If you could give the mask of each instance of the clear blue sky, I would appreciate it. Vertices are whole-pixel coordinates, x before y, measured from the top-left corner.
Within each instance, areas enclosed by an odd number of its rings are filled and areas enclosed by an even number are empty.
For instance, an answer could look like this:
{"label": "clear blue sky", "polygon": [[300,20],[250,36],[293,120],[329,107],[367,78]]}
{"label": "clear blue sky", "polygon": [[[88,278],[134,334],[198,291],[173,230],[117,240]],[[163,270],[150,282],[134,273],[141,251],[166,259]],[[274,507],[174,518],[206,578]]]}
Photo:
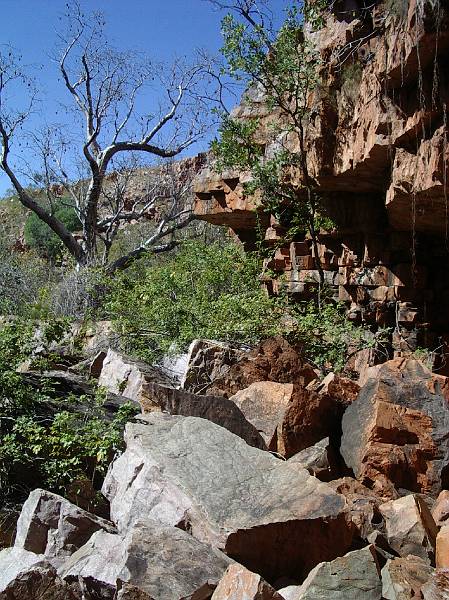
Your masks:
{"label": "clear blue sky", "polygon": [[[190,58],[196,48],[205,48],[211,53],[218,53],[221,44],[220,21],[223,15],[205,0],[81,0],[80,4],[86,12],[97,10],[103,12],[106,18],[108,36],[117,48],[143,51],[151,57],[169,62],[174,56]],[[61,28],[60,18],[64,12],[67,0],[0,0],[0,44],[10,44],[22,54],[24,63],[44,66],[38,73],[39,88],[42,99],[42,119],[51,120],[55,99],[67,100],[67,92],[58,81],[57,67],[48,58],[56,43],[56,31]],[[288,0],[272,0],[271,5],[274,12],[281,15]],[[0,170],[0,196],[10,185],[6,177]],[[195,151],[203,149],[196,146]]]}

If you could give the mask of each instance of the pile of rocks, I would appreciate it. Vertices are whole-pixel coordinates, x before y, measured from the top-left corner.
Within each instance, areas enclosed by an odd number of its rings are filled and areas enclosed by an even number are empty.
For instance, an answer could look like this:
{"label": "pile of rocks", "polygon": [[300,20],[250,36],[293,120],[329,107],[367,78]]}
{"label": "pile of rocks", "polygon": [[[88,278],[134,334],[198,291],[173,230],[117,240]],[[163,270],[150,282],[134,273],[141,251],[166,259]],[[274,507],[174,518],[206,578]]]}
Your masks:
{"label": "pile of rocks", "polygon": [[433,600],[449,598],[449,409],[446,380],[433,374],[416,360],[397,359],[372,369],[363,388],[347,378],[332,374],[322,381],[285,340],[276,337],[231,360],[221,345],[216,351],[226,358],[226,368],[220,369],[217,356],[206,343],[216,377],[204,395],[185,389],[193,379],[184,378],[184,388],[170,387],[165,379],[158,380],[154,369],[110,351],[96,365],[101,383],[137,402],[142,412],[125,427],[126,450],[111,465],[101,490],[110,504],[110,519],[101,518],[46,490],[32,491],[19,517],[14,545],[0,552],[0,600],[63,599],[110,600],[270,600]]}

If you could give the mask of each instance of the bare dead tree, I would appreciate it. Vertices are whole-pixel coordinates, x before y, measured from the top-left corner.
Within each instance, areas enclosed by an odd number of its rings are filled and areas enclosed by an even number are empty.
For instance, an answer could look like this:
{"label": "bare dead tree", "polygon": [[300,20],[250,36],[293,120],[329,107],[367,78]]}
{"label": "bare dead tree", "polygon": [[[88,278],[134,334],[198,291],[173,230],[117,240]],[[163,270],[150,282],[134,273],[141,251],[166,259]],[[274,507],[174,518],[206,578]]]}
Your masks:
{"label": "bare dead tree", "polygon": [[[29,87],[29,81],[11,49],[0,54],[0,135],[1,145],[0,166],[9,178],[22,204],[32,211],[54,231],[79,266],[107,262],[112,244],[120,228],[133,221],[143,218],[159,204],[170,203],[170,210],[154,213],[161,217],[150,237],[138,249],[108,270],[121,268],[146,251],[162,251],[173,242],[161,243],[192,220],[192,214],[179,207],[180,198],[185,196],[185,191],[169,189],[166,181],[151,180],[144,200],[128,205],[125,201],[133,167],[137,165],[136,155],[149,157],[153,161],[172,160],[201,138],[207,129],[205,103],[206,97],[201,88],[210,69],[201,59],[191,66],[177,60],[170,68],[151,63],[136,54],[121,52],[110,48],[104,34],[104,22],[101,15],[85,16],[76,4],[69,12],[67,32],[61,36],[57,64],[62,82],[71,98],[75,124],[80,126],[66,133],[58,123],[45,131],[33,132],[31,138],[35,152],[41,156],[42,171],[39,175],[39,183],[45,190],[45,201],[35,198],[24,183],[24,174],[11,150],[25,122],[33,111],[36,95],[31,93],[29,103],[21,110],[11,110],[16,86]],[[61,202],[61,194],[69,197],[82,225],[82,236],[74,236],[55,215],[55,206]],[[113,185],[108,177],[111,172],[117,174]],[[80,147],[75,151],[73,145],[79,137]],[[74,176],[75,164],[79,166],[78,177]],[[28,180],[32,169],[25,169]]]}

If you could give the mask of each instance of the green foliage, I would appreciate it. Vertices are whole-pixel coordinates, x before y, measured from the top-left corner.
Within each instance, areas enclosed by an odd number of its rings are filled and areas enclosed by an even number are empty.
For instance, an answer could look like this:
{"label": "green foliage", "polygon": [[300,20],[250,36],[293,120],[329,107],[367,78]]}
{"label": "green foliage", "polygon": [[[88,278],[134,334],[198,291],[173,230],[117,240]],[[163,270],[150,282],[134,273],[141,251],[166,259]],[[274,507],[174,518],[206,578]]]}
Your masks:
{"label": "green foliage", "polygon": [[116,279],[105,308],[115,321],[127,349],[150,361],[167,352],[185,348],[194,339],[198,337],[248,343],[253,343],[280,331],[280,320],[282,312],[274,300],[268,298],[260,288],[258,278],[260,263],[256,256],[246,254],[233,243],[221,244],[213,243],[208,245],[192,241],[185,243],[179,253],[158,266],[151,265],[138,280],[131,278],[129,272]]}
{"label": "green foliage", "polygon": [[[126,404],[121,407],[113,421],[108,423],[103,419],[101,406],[105,398],[104,390],[98,389],[95,397],[74,397],[56,398],[53,389],[43,386],[39,391],[27,384],[15,370],[19,363],[30,356],[33,346],[34,326],[30,321],[16,320],[3,326],[0,332],[0,501],[20,500],[31,488],[39,486],[61,493],[74,479],[88,479],[99,485],[112,457],[122,448],[122,432],[124,424],[136,412],[133,406]],[[65,332],[66,322],[61,320],[46,324],[43,328],[43,336],[49,342],[57,339]],[[87,413],[82,414],[74,410],[81,402]]]}
{"label": "green foliage", "polygon": [[[240,119],[228,114],[223,114],[219,138],[212,143],[212,148],[217,160],[217,169],[233,168],[249,170],[253,179],[247,186],[247,193],[260,195],[264,209],[275,216],[288,230],[287,239],[309,232],[314,240],[325,218],[318,193],[314,188],[314,182],[308,171],[305,147],[305,131],[311,111],[311,96],[319,84],[320,56],[313,44],[303,33],[303,25],[305,21],[315,30],[323,25],[323,11],[328,2],[324,2],[306,3],[293,2],[279,31],[273,36],[261,25],[241,22],[231,15],[227,15],[222,22],[223,45],[222,52],[227,62],[229,76],[248,83],[248,90],[244,97],[244,102],[250,113],[259,114],[261,101],[276,114],[275,124],[271,126],[270,152],[265,155],[257,135],[259,124],[257,119]],[[270,137],[269,127],[264,136]]]}
{"label": "green foliage", "polygon": [[[42,256],[54,260],[58,259],[61,255],[63,248],[62,242],[46,223],[41,220],[33,211],[28,217],[25,224],[24,233],[25,240],[27,244],[38,252]],[[81,229],[82,225],[73,207],[61,203],[54,212],[54,216],[58,218],[64,225],[71,232]]]}
{"label": "green foliage", "polygon": [[296,325],[290,335],[291,340],[299,344],[308,360],[312,361],[316,366],[325,371],[341,371],[347,363],[350,353],[369,346],[372,342],[368,331],[361,327],[356,326],[347,319],[345,305],[328,300],[319,308],[315,302],[303,303],[291,306],[291,313]]}

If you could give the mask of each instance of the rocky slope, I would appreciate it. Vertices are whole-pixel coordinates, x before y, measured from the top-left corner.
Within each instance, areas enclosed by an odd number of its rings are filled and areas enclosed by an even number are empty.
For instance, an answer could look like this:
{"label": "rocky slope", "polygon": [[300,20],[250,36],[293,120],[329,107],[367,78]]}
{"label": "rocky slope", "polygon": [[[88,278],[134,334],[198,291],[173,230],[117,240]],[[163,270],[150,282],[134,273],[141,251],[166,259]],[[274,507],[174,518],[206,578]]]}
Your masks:
{"label": "rocky slope", "polygon": [[[394,327],[393,345],[397,356],[422,346],[447,348],[449,328],[448,223],[449,165],[448,120],[449,85],[447,63],[449,56],[449,15],[447,2],[424,0],[392,1],[364,8],[357,2],[335,2],[325,28],[311,35],[322,57],[322,84],[311,100],[311,113],[307,128],[307,161],[309,170],[335,228],[320,233],[319,256],[327,281],[334,289],[336,297],[347,303],[352,318]],[[297,239],[291,244],[282,243],[285,229],[263,212],[258,199],[245,196],[244,186],[249,174],[234,172],[218,174],[209,166],[196,179],[196,213],[201,219],[231,227],[245,244],[254,243],[257,222],[265,233],[266,244],[273,248],[273,258],[266,262],[265,284],[271,293],[277,293],[278,280],[268,273],[286,274],[290,292],[300,298],[308,298],[311,283],[318,277],[312,245],[309,239]],[[238,119],[260,119],[259,140],[268,155],[276,141],[271,140],[269,124],[274,117],[264,104],[263,96],[255,89],[249,91],[232,114]]]}
{"label": "rocky slope", "polygon": [[[101,491],[110,505],[105,518],[94,515],[53,493],[38,488],[32,491],[22,508],[13,545],[0,552],[0,600],[8,600],[344,600],[437,600],[449,597],[449,456],[447,445],[449,426],[448,381],[412,359],[394,359],[370,370],[361,389],[354,381],[332,373],[323,380],[283,338],[271,338],[249,352],[202,340],[193,343],[178,385],[168,372],[105,350],[63,373],[33,373],[34,380],[56,378],[75,396],[86,392],[87,380],[73,370],[96,376],[112,395],[118,389],[142,411],[125,428],[126,451],[112,462]],[[210,379],[206,395],[193,391],[198,382]]]}

